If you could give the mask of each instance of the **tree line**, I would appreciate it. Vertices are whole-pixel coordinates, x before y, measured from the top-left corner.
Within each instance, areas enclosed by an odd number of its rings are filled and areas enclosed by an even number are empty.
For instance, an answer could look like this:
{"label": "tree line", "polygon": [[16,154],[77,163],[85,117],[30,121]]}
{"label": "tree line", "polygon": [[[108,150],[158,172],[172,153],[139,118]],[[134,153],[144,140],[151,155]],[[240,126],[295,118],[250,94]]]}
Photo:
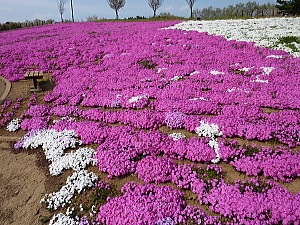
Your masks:
{"label": "tree line", "polygon": [[56,22],[54,21],[56,20],[52,19],[45,20],[36,19],[32,21],[28,20],[25,20],[25,22],[8,22],[1,24],[0,25],[0,31],[5,31],[15,29],[27,27],[39,26],[48,24],[52,24]]}
{"label": "tree line", "polygon": [[300,15],[300,0],[277,0],[278,5],[277,6],[278,9],[284,14],[289,15],[289,14],[294,16],[296,15]]}
{"label": "tree line", "polygon": [[270,16],[274,16],[276,15],[278,10],[275,4],[269,3],[264,4],[260,4],[254,1],[250,1],[246,3],[241,3],[234,5],[230,5],[224,8],[214,7],[211,6],[206,8],[200,9],[194,9],[193,12],[194,17],[198,17],[208,19],[234,18],[263,16],[261,17]]}

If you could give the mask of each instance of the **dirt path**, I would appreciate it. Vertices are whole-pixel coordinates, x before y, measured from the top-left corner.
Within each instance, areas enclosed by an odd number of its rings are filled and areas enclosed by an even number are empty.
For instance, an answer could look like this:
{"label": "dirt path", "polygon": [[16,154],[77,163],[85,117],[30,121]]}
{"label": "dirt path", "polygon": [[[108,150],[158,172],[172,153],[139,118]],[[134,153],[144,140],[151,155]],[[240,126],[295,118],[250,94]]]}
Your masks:
{"label": "dirt path", "polygon": [[0,142],[0,203],[0,224],[3,225],[13,224],[18,225],[30,225],[41,224],[39,221],[41,216],[40,213],[44,210],[42,204],[39,203],[45,192],[45,186],[44,186],[46,178],[42,171],[36,165],[36,154],[21,153],[15,154],[12,151],[12,143],[6,142]]}

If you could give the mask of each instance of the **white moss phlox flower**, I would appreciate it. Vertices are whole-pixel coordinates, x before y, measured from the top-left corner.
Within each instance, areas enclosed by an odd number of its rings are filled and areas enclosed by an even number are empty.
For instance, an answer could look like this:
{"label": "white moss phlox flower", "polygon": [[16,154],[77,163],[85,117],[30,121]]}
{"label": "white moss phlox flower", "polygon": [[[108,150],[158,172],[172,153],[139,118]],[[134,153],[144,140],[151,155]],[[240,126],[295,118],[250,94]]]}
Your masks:
{"label": "white moss phlox flower", "polygon": [[74,152],[68,153],[54,160],[49,166],[49,168],[50,174],[55,176],[59,175],[66,169],[72,169],[76,171],[78,171],[85,168],[86,166],[90,164],[94,165],[96,161],[97,160],[92,158],[95,154],[95,150],[91,148],[85,148],[80,148]]}
{"label": "white moss phlox flower", "polygon": [[212,163],[217,163],[220,161],[221,157],[219,153],[219,146],[216,137],[221,136],[222,136],[222,132],[220,131],[219,130],[219,126],[216,124],[209,124],[204,121],[200,121],[201,125],[195,129],[197,134],[200,136],[208,137],[212,139],[208,143],[210,147],[211,147],[215,150],[216,156],[216,158],[211,160]]}
{"label": "white moss phlox flower", "polygon": [[212,138],[223,135],[222,134],[222,131],[219,131],[219,126],[217,124],[213,124],[205,123],[207,122],[201,120],[200,122],[201,124],[200,126],[195,128],[196,133],[200,136],[208,137]]}
{"label": "white moss phlox flower", "polygon": [[20,128],[21,120],[17,118],[12,120],[11,120],[9,124],[8,124],[6,129],[11,132],[13,132],[19,129]]}
{"label": "white moss phlox flower", "polygon": [[79,222],[75,221],[74,219],[69,216],[62,213],[60,213],[55,215],[54,215],[52,219],[50,221],[49,225],[79,225]]}
{"label": "white moss phlox flower", "polygon": [[222,74],[226,74],[224,72],[220,72],[215,70],[210,71],[211,74],[215,75]]}
{"label": "white moss phlox flower", "polygon": [[173,134],[169,134],[169,137],[173,138],[174,141],[176,141],[183,138],[187,138],[186,137],[184,134],[180,133],[171,133]]}
{"label": "white moss phlox flower", "polygon": [[49,130],[48,129],[44,129],[39,131],[35,133],[33,137],[29,137],[24,139],[23,142],[22,147],[25,148],[36,148],[40,145],[42,147],[45,153],[46,159],[51,160],[49,161],[54,161],[62,156],[65,149],[68,148],[75,148],[77,143],[78,144],[82,144],[80,143],[82,142],[77,139],[77,134],[72,130],[64,130],[60,132],[57,131],[53,129]]}
{"label": "white moss phlox flower", "polygon": [[86,189],[86,188],[91,187],[95,184],[94,183],[98,178],[96,174],[92,172],[89,173],[87,170],[82,170],[78,172],[76,171],[70,176],[67,179],[66,185],[63,186],[58,192],[54,192],[46,195],[41,201],[41,203],[45,203],[47,206],[47,208],[56,210],[60,207],[64,207],[67,204],[71,203],[70,201],[72,197],[73,197],[75,193],[80,193]]}
{"label": "white moss phlox flower", "polygon": [[146,94],[141,94],[143,95],[136,96],[129,99],[128,102],[131,103],[137,102],[141,99],[144,98],[148,98],[148,95]]}
{"label": "white moss phlox flower", "polygon": [[179,80],[183,78],[183,76],[175,76],[169,80],[174,81],[175,81]]}

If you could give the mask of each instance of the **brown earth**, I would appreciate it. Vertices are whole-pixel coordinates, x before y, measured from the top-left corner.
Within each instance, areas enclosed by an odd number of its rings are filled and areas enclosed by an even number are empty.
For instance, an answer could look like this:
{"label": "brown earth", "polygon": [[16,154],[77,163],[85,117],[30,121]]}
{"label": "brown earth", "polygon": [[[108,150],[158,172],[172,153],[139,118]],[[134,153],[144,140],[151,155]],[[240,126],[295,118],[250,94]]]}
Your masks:
{"label": "brown earth", "polygon": [[[4,127],[0,127],[0,225],[6,225],[10,224],[19,225],[34,225],[47,224],[47,221],[56,213],[61,212],[65,213],[66,209],[60,209],[54,212],[45,209],[45,206],[39,202],[45,195],[55,191],[60,187],[65,184],[67,177],[73,173],[69,170],[57,177],[53,177],[49,175],[48,166],[49,165],[44,156],[42,149],[28,150],[17,150],[13,148],[13,144],[26,133],[25,131],[9,132]],[[12,83],[12,88],[6,99],[10,99],[14,100],[21,97],[24,99],[21,108],[15,113],[15,118],[19,117],[27,108],[27,104],[32,94],[29,90],[32,85],[32,81],[28,80],[25,80]],[[118,191],[126,183],[130,181],[143,182],[139,180],[136,174],[108,180],[105,173],[99,172],[97,168],[89,165],[88,170],[96,173],[98,177],[109,181]],[[245,180],[251,178],[243,173],[238,172],[229,164],[223,162],[220,164],[223,168],[225,181],[229,183],[233,182],[238,179]],[[200,205],[197,199],[197,195],[189,191],[185,191],[185,198],[188,204],[194,205],[199,207],[210,215],[216,215],[210,211],[206,205]],[[37,93],[38,97],[37,103],[41,104],[45,92],[53,89],[54,85],[48,77],[39,84],[43,91]],[[300,191],[300,177],[289,184],[279,182],[280,185],[286,188],[295,194]],[[91,190],[83,194],[76,196],[77,208],[80,202],[86,206],[91,205]],[[179,132],[184,133],[188,138],[196,135],[184,130],[171,130],[164,126],[160,130],[167,134],[175,132]],[[90,215],[88,209],[78,213],[79,216],[84,215]],[[187,159],[183,161],[175,161],[179,164],[188,163],[193,163]],[[0,97],[2,94],[4,83],[0,81]],[[239,139],[240,144],[247,143],[250,141]],[[90,145],[87,147],[97,148],[97,145]],[[175,187],[171,182],[166,184]]]}

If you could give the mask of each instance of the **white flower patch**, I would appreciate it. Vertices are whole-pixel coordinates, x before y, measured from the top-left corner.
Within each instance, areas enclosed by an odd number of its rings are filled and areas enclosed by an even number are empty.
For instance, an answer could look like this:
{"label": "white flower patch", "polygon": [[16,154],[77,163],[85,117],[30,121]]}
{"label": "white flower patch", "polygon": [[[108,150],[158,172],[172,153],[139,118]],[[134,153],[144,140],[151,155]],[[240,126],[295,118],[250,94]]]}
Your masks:
{"label": "white flower patch", "polygon": [[92,217],[97,213],[96,208],[96,206],[94,205],[92,205],[90,215]]}
{"label": "white flower patch", "polygon": [[195,97],[197,98],[190,99],[188,99],[193,101],[198,100],[209,101],[212,99],[207,99],[203,97],[198,97],[200,98]]}
{"label": "white flower patch", "polygon": [[179,80],[183,78],[183,76],[176,76],[170,79],[171,81],[175,81]]}
{"label": "white flower patch", "polygon": [[283,56],[281,55],[270,55],[265,58],[283,58]]}
{"label": "white flower patch", "polygon": [[49,225],[79,225],[79,222],[76,221],[72,218],[67,215],[63,214],[64,213],[61,213],[54,215],[52,219],[50,221]]}
{"label": "white flower patch", "polygon": [[249,82],[257,82],[264,83],[268,83],[268,80],[262,80],[258,77],[260,76],[258,74],[256,77],[256,80],[252,80]]}
{"label": "white flower patch", "polygon": [[169,137],[173,138],[174,141],[176,141],[183,138],[187,138],[186,137],[184,134],[180,133],[171,133],[173,134],[169,134]]}
{"label": "white flower patch", "polygon": [[274,49],[279,49],[287,52],[295,57],[300,57],[300,45],[297,43],[291,43],[296,47],[292,50],[287,43],[281,43],[280,38],[284,37],[293,36],[300,37],[300,30],[298,29],[300,25],[300,18],[298,17],[294,18],[290,17],[273,17],[271,18],[251,19],[241,20],[243,19],[238,19],[206,21],[186,21],[164,29],[195,30],[201,32],[207,32],[211,35],[221,35],[225,38],[229,40],[233,40],[251,42],[255,42],[256,46],[266,47]]}
{"label": "white flower patch", "polygon": [[210,71],[211,74],[215,75],[222,74],[226,74],[224,72],[220,72],[215,70]]}
{"label": "white flower patch", "polygon": [[53,129],[47,130],[49,129],[43,129],[45,130],[41,130],[34,134],[34,135],[35,136],[26,138],[23,143],[23,148],[36,148],[40,145],[42,147],[45,153],[46,159],[51,160],[49,161],[54,161],[62,156],[65,149],[70,148],[75,148],[77,144],[81,145],[81,140],[80,142],[77,138],[77,134],[72,130],[64,130],[60,132],[57,131]]}
{"label": "white flower patch", "polygon": [[17,118],[12,120],[11,120],[9,124],[8,124],[6,129],[11,132],[13,132],[19,129],[21,124],[21,120]]}
{"label": "white flower patch", "polygon": [[248,93],[250,92],[239,88],[233,87],[232,89],[228,89],[226,92],[240,91],[242,91],[246,93]]}
{"label": "white flower patch", "polygon": [[195,71],[190,74],[190,75],[199,74],[201,72],[197,71]]}
{"label": "white flower patch", "polygon": [[54,160],[49,166],[49,168],[50,174],[55,176],[59,175],[66,169],[70,169],[70,168],[76,171],[78,171],[85,168],[86,166],[90,164],[94,165],[96,161],[97,160],[92,158],[95,154],[95,150],[91,148],[79,148],[78,150],[74,152],[68,153]]}
{"label": "white flower patch", "polygon": [[157,74],[158,73],[159,73],[163,70],[164,70],[169,68],[158,68]]}
{"label": "white flower patch", "polygon": [[222,133],[223,132],[219,131],[219,126],[216,124],[209,124],[204,121],[200,121],[201,125],[195,129],[197,134],[200,136],[208,137],[212,138],[223,135],[222,134]]}
{"label": "white flower patch", "polygon": [[59,121],[69,121],[69,122],[77,120],[73,117],[67,116],[66,116],[64,117],[63,117],[58,120],[53,120],[53,124],[57,123]]}
{"label": "white flower patch", "polygon": [[78,172],[76,171],[70,176],[67,179],[66,185],[65,185],[57,192],[51,193],[46,195],[41,201],[41,203],[45,203],[47,206],[47,208],[56,210],[60,207],[64,207],[67,204],[71,203],[71,199],[74,195],[76,193],[80,193],[85,190],[85,189],[94,186],[93,182],[97,180],[99,178],[92,172],[89,173],[87,170],[82,170]]}
{"label": "white flower patch", "polygon": [[130,103],[138,102],[139,100],[144,98],[148,98],[148,95],[147,94],[143,94],[135,97],[130,98],[128,101]]}
{"label": "white flower patch", "polygon": [[254,66],[252,67],[245,67],[238,70],[240,71],[247,72],[248,71],[253,68],[254,68]]}
{"label": "white flower patch", "polygon": [[264,73],[264,75],[268,75],[276,68],[272,67],[261,67],[259,68],[263,69]]}
{"label": "white flower patch", "polygon": [[200,121],[201,125],[195,129],[197,134],[200,136],[208,137],[211,138],[211,139],[208,144],[214,149],[216,154],[216,158],[211,160],[212,163],[218,163],[220,160],[219,148],[218,143],[216,137],[221,136],[222,136],[222,132],[220,131],[219,130],[219,126],[216,124],[209,124],[204,121]]}

